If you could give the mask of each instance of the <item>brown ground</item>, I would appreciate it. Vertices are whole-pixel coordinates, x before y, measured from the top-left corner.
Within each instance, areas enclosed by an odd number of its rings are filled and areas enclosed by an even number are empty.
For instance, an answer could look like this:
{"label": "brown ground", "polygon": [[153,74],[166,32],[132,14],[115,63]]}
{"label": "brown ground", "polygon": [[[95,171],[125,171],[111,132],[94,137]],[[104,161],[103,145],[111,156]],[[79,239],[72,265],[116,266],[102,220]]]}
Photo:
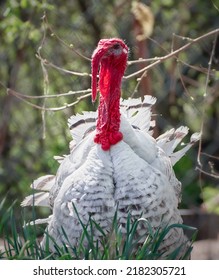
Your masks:
{"label": "brown ground", "polygon": [[218,239],[214,239],[210,240],[210,239],[208,240],[201,240],[197,241],[194,243],[194,247],[192,253],[192,259],[195,260],[219,260],[219,241]]}

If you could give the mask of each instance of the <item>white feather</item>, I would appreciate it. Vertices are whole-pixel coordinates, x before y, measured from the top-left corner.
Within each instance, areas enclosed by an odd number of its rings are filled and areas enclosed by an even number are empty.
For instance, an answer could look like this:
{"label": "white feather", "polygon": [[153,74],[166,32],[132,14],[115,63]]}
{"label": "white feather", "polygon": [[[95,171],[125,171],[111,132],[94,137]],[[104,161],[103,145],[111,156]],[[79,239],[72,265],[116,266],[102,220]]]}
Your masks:
{"label": "white feather", "polygon": [[28,196],[22,201],[21,205],[22,207],[31,206],[40,206],[49,207],[49,193],[47,192],[37,192],[39,193],[35,193]]}
{"label": "white feather", "polygon": [[[33,205],[36,201],[38,205],[50,205],[53,211],[52,215],[46,220],[37,220],[37,223],[48,222],[47,232],[56,240],[57,245],[68,243],[61,229],[65,231],[72,246],[76,245],[82,233],[82,228],[75,210],[75,206],[83,223],[87,223],[91,215],[107,234],[110,230],[117,204],[118,208],[118,215],[121,225],[122,232],[126,233],[125,225],[129,211],[135,219],[142,215],[142,219],[147,219],[154,228],[171,223],[183,223],[178,208],[178,204],[181,198],[181,184],[177,179],[172,167],[200,137],[197,133],[191,136],[190,142],[178,151],[174,152],[188,132],[188,128],[182,126],[177,129],[172,129],[155,139],[150,135],[152,107],[156,101],[154,97],[146,96],[142,103],[140,99],[121,100],[121,117],[120,130],[123,135],[123,140],[110,148],[107,152],[103,151],[100,146],[94,143],[96,112],[84,112],[70,118],[68,122],[73,139],[69,155],[61,159],[59,168],[55,177],[51,175],[40,178],[34,182],[32,187],[41,191],[25,199],[21,206]],[[161,246],[161,250],[170,251],[186,240],[181,228],[170,230]],[[97,231],[94,234],[94,240],[99,238],[101,232]],[[143,226],[139,230],[140,235],[148,229]],[[41,245],[45,245],[45,237]],[[55,249],[50,243],[51,250]]]}
{"label": "white feather", "polygon": [[155,122],[151,122],[151,116],[152,112],[151,111],[152,105],[154,105],[156,101],[156,97],[148,96],[149,95],[145,96],[143,101],[141,101],[141,98],[135,99],[122,100],[121,103],[121,110],[129,122],[132,126],[136,127],[143,132],[147,133],[152,125],[153,127]]}
{"label": "white feather", "polygon": [[92,127],[95,129],[96,124],[97,112],[89,111],[91,112],[82,112],[82,114],[76,114],[76,115],[69,118],[68,123],[69,128],[73,139],[76,143],[79,143],[83,138],[89,132]]}
{"label": "white feather", "polygon": [[45,191],[49,192],[51,188],[54,183],[55,177],[54,175],[45,175],[38,178],[39,179],[34,180],[30,187],[35,190]]}

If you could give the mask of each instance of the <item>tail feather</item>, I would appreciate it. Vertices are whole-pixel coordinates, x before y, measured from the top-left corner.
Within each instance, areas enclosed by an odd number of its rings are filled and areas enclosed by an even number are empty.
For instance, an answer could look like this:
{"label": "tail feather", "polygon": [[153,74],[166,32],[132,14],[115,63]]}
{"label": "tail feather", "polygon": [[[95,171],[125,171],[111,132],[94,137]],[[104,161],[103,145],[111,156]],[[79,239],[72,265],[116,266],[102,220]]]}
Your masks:
{"label": "tail feather", "polygon": [[132,126],[137,128],[143,132],[148,133],[150,127],[154,127],[155,126],[155,122],[151,120],[151,116],[152,114],[151,109],[154,104],[155,104],[156,100],[156,98],[148,95],[147,94],[142,102],[141,98],[133,99],[121,100],[121,104],[120,106],[122,111],[125,115]]}
{"label": "tail feather", "polygon": [[156,139],[157,143],[159,146],[159,147],[163,149],[166,154],[166,155],[170,156],[178,145],[182,140],[188,133],[189,130],[188,127],[182,126],[177,129],[172,129],[161,135]]}
{"label": "tail feather", "polygon": [[49,192],[38,192],[33,194],[32,194],[26,197],[25,198],[22,202],[21,205],[22,207],[33,206],[40,206],[49,207]]}
{"label": "tail feather", "polygon": [[186,144],[180,144],[185,146],[176,152],[173,152],[183,139],[188,133],[189,131],[188,127],[182,126],[177,129],[172,129],[163,134],[156,139],[157,143],[163,150],[166,154],[166,155],[170,157],[172,165],[176,165],[174,164],[179,161],[185,154],[200,138],[200,133],[193,133],[190,139],[190,142]]}
{"label": "tail feather", "polygon": [[41,219],[37,219],[33,221],[31,221],[25,224],[25,226],[31,225],[31,226],[35,225],[44,224],[46,223],[47,225],[49,223],[52,217],[52,215],[49,216],[49,217]]}
{"label": "tail feather", "polygon": [[31,185],[30,187],[34,190],[34,193],[28,196],[22,201],[21,205],[22,207],[31,206],[40,206],[49,207],[49,193],[53,186],[54,186],[56,177],[53,175],[44,175],[35,180],[34,181]]}
{"label": "tail feather", "polygon": [[190,142],[186,144],[185,145],[183,148],[176,152],[171,154],[170,158],[171,160],[172,165],[175,165],[186,153],[196,142],[200,140],[201,134],[199,133],[195,133],[191,135]]}
{"label": "tail feather", "polygon": [[77,143],[78,143],[91,131],[95,129],[96,124],[97,112],[89,111],[91,112],[84,112],[81,114],[77,114],[73,116],[68,119],[68,124],[73,140]]}
{"label": "tail feather", "polygon": [[[66,155],[62,155],[64,156],[55,156],[53,157],[60,165],[63,161],[67,156],[68,155]],[[72,141],[73,141],[73,140],[72,139]],[[71,142],[70,141],[70,143],[71,143]]]}
{"label": "tail feather", "polygon": [[43,191],[47,191],[49,192],[53,185],[55,181],[55,176],[53,175],[45,175],[38,178],[39,179],[34,180],[30,187],[35,190]]}

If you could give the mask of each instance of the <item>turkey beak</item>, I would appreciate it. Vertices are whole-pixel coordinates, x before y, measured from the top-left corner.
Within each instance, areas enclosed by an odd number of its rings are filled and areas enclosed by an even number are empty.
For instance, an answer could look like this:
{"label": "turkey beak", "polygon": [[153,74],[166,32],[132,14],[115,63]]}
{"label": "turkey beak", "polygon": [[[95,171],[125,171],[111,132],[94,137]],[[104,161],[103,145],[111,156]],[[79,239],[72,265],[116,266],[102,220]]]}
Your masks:
{"label": "turkey beak", "polygon": [[92,80],[91,84],[92,90],[92,101],[93,103],[96,99],[97,95],[97,78],[99,70],[99,68],[101,61],[102,58],[106,52],[106,50],[102,48],[97,47],[94,52],[92,56]]}

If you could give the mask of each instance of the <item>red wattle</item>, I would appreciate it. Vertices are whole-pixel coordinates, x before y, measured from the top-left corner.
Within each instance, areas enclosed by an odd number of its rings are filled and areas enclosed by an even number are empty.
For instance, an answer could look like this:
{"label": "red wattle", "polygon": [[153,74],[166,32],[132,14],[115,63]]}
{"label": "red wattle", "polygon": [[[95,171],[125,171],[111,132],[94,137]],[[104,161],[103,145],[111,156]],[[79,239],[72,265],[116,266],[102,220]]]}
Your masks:
{"label": "red wattle", "polygon": [[118,131],[119,132],[113,132],[109,134],[109,142],[113,145],[117,144],[117,143],[123,139],[123,135],[122,133]]}
{"label": "red wattle", "polygon": [[[96,100],[97,88],[97,81],[98,69],[99,71],[99,77],[98,86],[100,93],[100,103],[98,109],[98,116],[96,130],[96,134],[94,138],[94,143],[101,144],[102,150],[109,150],[111,145],[114,145],[123,139],[123,134],[119,131],[120,127],[120,107],[121,83],[127,63],[127,51],[128,49],[124,42],[119,39],[106,39],[100,41],[97,48],[94,52],[92,58],[92,101]],[[118,46],[124,49],[118,54]]]}
{"label": "red wattle", "polygon": [[101,144],[102,149],[106,151],[107,150],[109,150],[111,145],[114,145],[121,141],[123,139],[123,135],[122,133],[118,131],[119,132],[109,132],[104,134],[106,135],[96,134],[94,138],[94,142],[98,144]]}
{"label": "red wattle", "polygon": [[98,144],[101,144],[101,148],[105,151],[109,150],[111,145],[111,144],[107,136],[106,135],[104,136],[100,134],[96,134],[94,138],[94,142]]}

